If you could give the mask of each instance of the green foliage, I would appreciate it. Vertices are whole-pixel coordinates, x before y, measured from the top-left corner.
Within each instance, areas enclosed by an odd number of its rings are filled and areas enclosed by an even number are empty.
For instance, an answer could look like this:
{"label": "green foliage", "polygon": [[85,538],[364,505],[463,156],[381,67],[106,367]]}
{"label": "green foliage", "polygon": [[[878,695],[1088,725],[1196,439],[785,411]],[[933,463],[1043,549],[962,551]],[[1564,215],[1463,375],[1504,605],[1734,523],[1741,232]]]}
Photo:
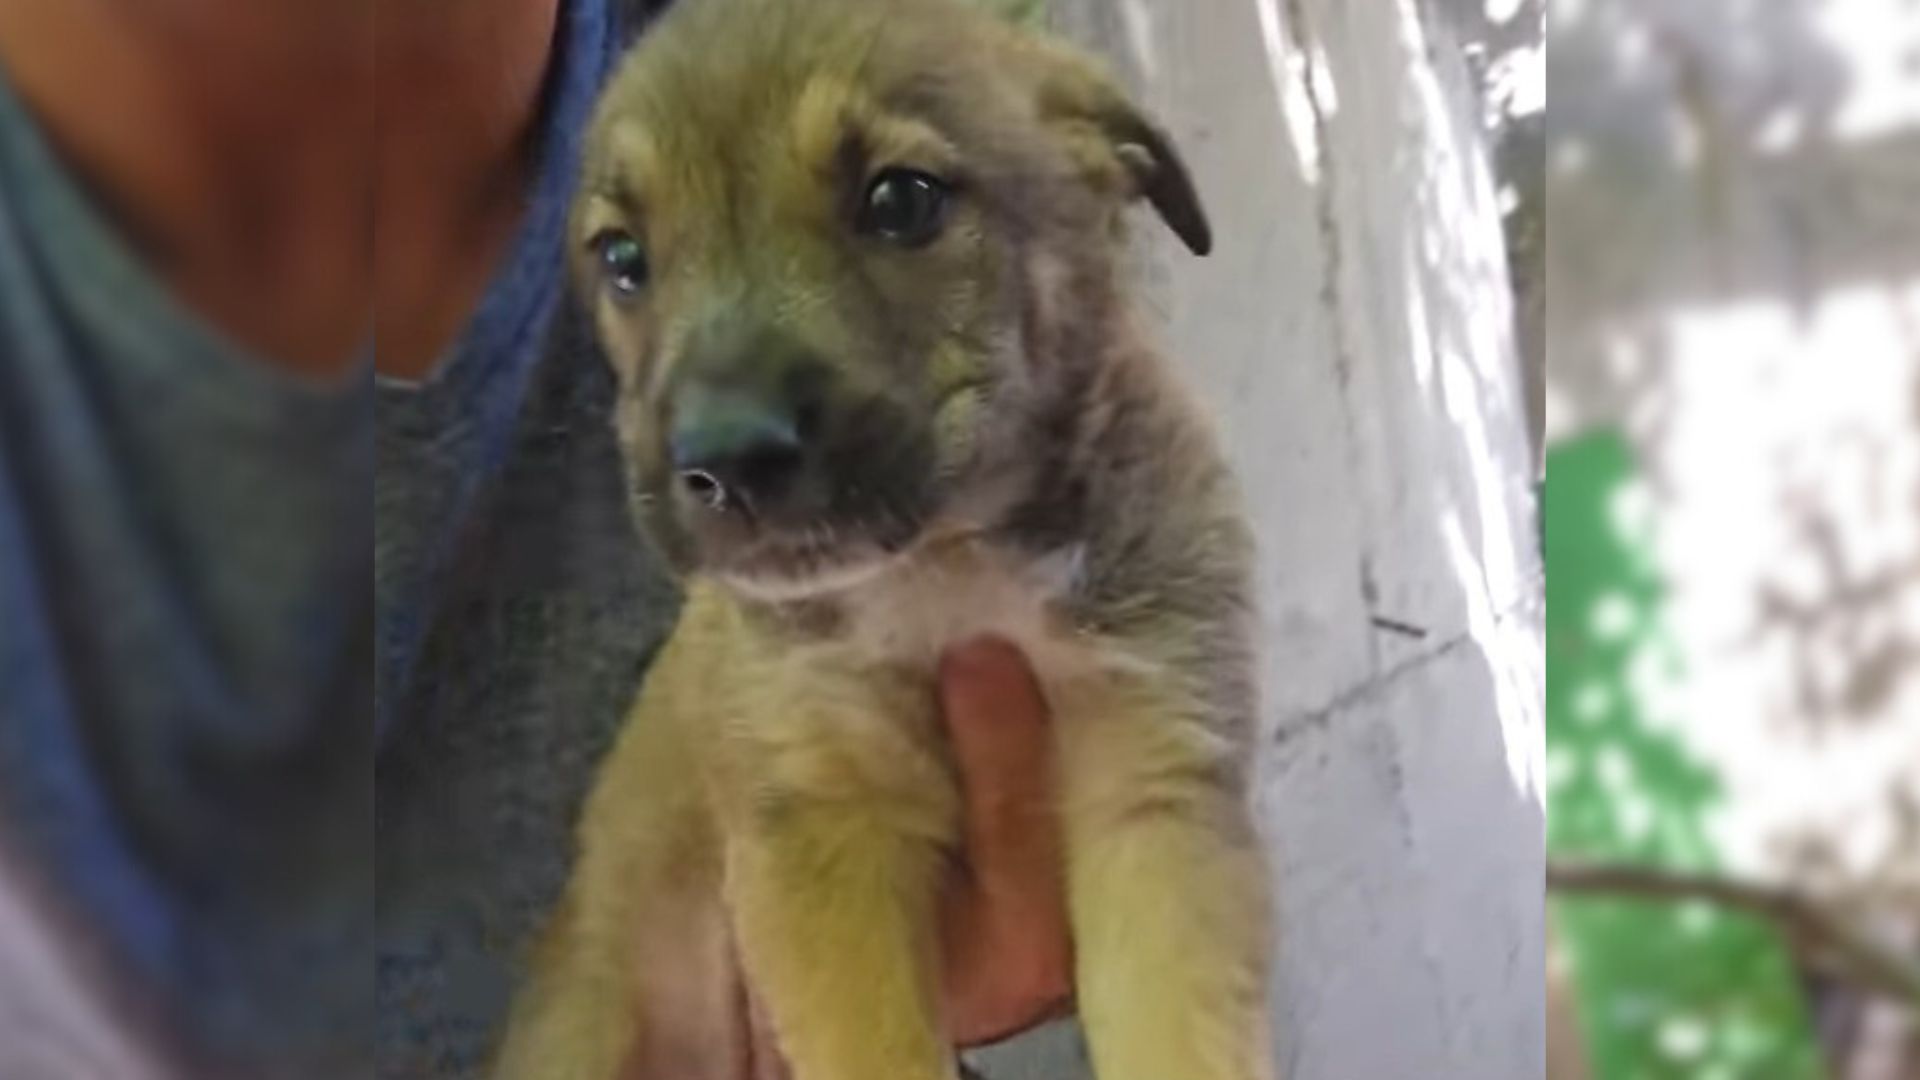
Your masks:
{"label": "green foliage", "polygon": [[[1716,862],[1705,820],[1720,796],[1715,774],[1676,738],[1660,705],[1660,689],[1685,677],[1679,658],[1661,627],[1662,593],[1645,529],[1628,509],[1636,471],[1629,448],[1620,436],[1603,432],[1558,446],[1549,453],[1546,493],[1549,814],[1548,847],[1553,854],[1644,862],[1677,869],[1711,870]],[[1557,900],[1552,913],[1573,967],[1586,1045],[1598,1080],[1797,1080],[1824,1075],[1789,958],[1770,926],[1705,905],[1606,899]]]}

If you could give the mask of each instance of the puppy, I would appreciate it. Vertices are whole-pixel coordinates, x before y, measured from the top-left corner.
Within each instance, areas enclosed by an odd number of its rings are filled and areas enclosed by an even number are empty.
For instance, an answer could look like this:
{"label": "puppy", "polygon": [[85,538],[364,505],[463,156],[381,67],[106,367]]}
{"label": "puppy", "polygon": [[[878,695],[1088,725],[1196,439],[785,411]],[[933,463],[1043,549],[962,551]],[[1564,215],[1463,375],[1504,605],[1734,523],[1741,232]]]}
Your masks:
{"label": "puppy", "polygon": [[958,790],[934,711],[933,672],[944,647],[986,631],[1011,639],[1032,662],[1051,707],[1079,1012],[1102,1080],[1262,1080],[1273,1075],[1264,1006],[1269,937],[1265,876],[1245,796],[1255,704],[1249,534],[1210,429],[1130,314],[1121,218],[1142,197],[1197,254],[1209,249],[1209,229],[1190,179],[1165,136],[1084,58],[950,0],[683,0],[622,65],[596,114],[571,228],[576,277],[621,385],[616,422],[645,528],[684,576],[686,604],[584,809],[577,868],[510,1019],[496,1069],[507,1080],[735,1079],[742,1012],[727,979],[732,941],[797,1080],[952,1080],[957,1067],[936,1006],[935,897],[955,866]]}

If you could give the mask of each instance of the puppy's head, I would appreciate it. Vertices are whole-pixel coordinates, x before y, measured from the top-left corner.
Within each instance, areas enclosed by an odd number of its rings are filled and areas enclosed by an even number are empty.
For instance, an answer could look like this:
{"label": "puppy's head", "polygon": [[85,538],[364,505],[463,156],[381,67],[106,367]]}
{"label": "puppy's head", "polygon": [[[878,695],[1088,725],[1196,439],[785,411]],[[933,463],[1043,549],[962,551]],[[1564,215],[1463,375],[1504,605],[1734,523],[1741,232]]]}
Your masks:
{"label": "puppy's head", "polygon": [[862,575],[932,534],[990,530],[1033,490],[1033,475],[1072,395],[1088,385],[1120,317],[1121,216],[1127,205],[1144,197],[1196,253],[1209,247],[1208,227],[1186,173],[1163,134],[1082,58],[953,0],[681,0],[622,66],[598,108],[571,226],[574,274],[622,386],[617,425],[647,523],[676,561],[764,596],[805,596]]}

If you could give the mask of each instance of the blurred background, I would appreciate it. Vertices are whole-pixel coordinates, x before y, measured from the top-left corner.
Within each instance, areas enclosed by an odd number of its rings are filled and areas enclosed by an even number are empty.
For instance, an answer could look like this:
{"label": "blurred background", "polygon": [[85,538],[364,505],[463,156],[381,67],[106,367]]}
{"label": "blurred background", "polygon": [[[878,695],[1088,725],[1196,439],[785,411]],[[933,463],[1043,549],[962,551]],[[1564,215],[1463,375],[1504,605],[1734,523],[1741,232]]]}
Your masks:
{"label": "blurred background", "polygon": [[1498,0],[1487,5],[1481,80],[1499,156],[1523,348],[1541,386],[1548,614],[1547,760],[1550,915],[1550,1078],[1920,1078],[1920,140],[1920,3],[1899,0],[1562,0],[1545,26],[1550,92],[1532,115],[1504,108],[1494,74],[1518,45],[1500,29],[1532,15]]}

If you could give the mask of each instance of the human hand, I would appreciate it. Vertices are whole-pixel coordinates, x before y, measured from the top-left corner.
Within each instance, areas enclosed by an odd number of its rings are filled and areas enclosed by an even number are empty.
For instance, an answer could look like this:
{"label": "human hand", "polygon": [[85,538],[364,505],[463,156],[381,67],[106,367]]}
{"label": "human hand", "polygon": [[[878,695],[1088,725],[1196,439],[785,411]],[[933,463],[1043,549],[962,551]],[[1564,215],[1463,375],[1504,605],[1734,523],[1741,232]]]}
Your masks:
{"label": "human hand", "polygon": [[1065,1011],[1071,997],[1071,943],[1061,877],[1063,866],[1052,788],[1054,750],[1046,704],[1024,656],[1008,642],[988,638],[968,642],[944,656],[939,675],[942,718],[952,742],[962,784],[964,867],[943,896],[941,927],[943,950],[943,999],[950,1035],[959,1046],[970,1046],[1005,1038]]}
{"label": "human hand", "polygon": [[[1061,877],[1063,862],[1053,795],[1053,744],[1046,704],[1024,656],[1006,641],[986,637],[957,646],[943,657],[939,672],[940,712],[952,744],[963,790],[963,866],[941,896],[940,929],[943,959],[941,1005],[949,1036],[960,1048],[998,1041],[1068,1011],[1072,995],[1072,951]],[[785,1078],[764,1013],[750,997],[752,1048],[748,1058],[754,1080]]]}

